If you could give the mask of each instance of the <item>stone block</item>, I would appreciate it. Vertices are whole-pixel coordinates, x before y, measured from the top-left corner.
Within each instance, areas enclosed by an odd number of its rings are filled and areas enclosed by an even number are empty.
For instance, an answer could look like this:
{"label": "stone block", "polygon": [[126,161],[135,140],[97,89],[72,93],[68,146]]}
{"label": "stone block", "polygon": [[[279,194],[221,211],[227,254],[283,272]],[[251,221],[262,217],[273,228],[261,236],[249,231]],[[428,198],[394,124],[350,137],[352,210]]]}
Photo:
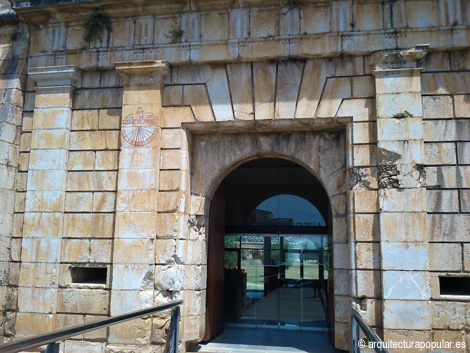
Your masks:
{"label": "stone block", "polygon": [[[20,147],[20,151],[23,152],[29,152],[31,143],[31,133],[22,133],[21,136]],[[10,124],[4,124],[6,125],[2,125],[2,126],[6,126]]]}
{"label": "stone block", "polygon": [[383,189],[379,191],[379,196],[380,210],[383,212],[421,212],[425,211],[426,206],[421,200],[425,200],[426,194],[426,189],[417,188],[415,189]]}
{"label": "stone block", "polygon": [[425,167],[426,177],[426,186],[429,187],[437,188],[441,189],[454,188],[458,187],[457,176],[457,168],[454,166],[444,166],[440,167]]}
{"label": "stone block", "polygon": [[275,114],[275,119],[293,119],[295,114],[296,104],[303,70],[304,66],[303,63],[286,61],[288,62],[278,62],[276,85]]}
{"label": "stone block", "polygon": [[34,288],[20,287],[18,291],[18,307],[19,311],[23,312],[36,313],[56,313],[57,297],[57,288]]}
{"label": "stone block", "polygon": [[96,88],[100,87],[101,73],[100,71],[85,71],[81,73],[81,88]]}
{"label": "stone block", "polygon": [[96,154],[95,166],[95,170],[117,170],[118,168],[118,152],[116,151],[97,151]]}
{"label": "stone block", "polygon": [[372,121],[376,119],[375,108],[375,99],[344,99],[342,102],[337,114],[338,117],[352,117],[354,122],[359,121]]}
{"label": "stone block", "polygon": [[188,170],[188,152],[183,150],[162,150],[161,155],[161,170],[168,169],[173,169]]}
{"label": "stone block", "polygon": [[[167,107],[163,109],[162,128],[180,128],[182,123],[195,121],[195,117],[191,108],[192,107]],[[198,113],[200,115],[199,119],[204,119],[205,113],[210,114],[210,116],[214,116],[213,115],[212,111],[202,112],[199,110],[204,108],[205,106],[195,105],[196,110],[194,110],[194,114]]]}
{"label": "stone block", "polygon": [[102,88],[98,89],[87,89],[77,90],[74,99],[74,108],[78,110],[100,109],[121,108],[122,106],[122,88]]}
{"label": "stone block", "polygon": [[458,160],[459,164],[470,164],[470,143],[468,142],[459,142],[458,144],[457,142]]}
{"label": "stone block", "polygon": [[377,166],[377,145],[353,145],[353,165],[356,167],[366,167]]}
{"label": "stone block", "polygon": [[455,112],[455,117],[458,118],[470,118],[470,95],[456,95],[454,96]]}
{"label": "stone block", "polygon": [[332,267],[336,269],[350,269],[351,265],[350,260],[350,245],[348,244],[335,243],[333,247],[333,265]]}
{"label": "stone block", "polygon": [[[112,296],[111,305],[111,310],[110,314],[114,316],[119,315],[125,314],[132,311],[139,310],[145,308],[149,308],[153,306],[153,290],[139,290],[135,291],[125,290],[113,290],[111,296]],[[132,325],[136,322],[131,322]]]}
{"label": "stone block", "polygon": [[109,315],[109,291],[105,290],[95,289],[90,290],[88,289],[59,289],[58,296],[58,301],[57,308],[58,312],[67,313],[93,314],[102,315]]}
{"label": "stone block", "polygon": [[426,300],[420,301],[392,300],[384,300],[384,327],[392,329],[423,330],[429,330],[431,326],[431,306],[430,302]]}
{"label": "stone block", "polygon": [[55,238],[23,238],[22,247],[21,257],[21,261],[28,262],[55,262],[58,260],[59,248],[59,240]]}
{"label": "stone block", "polygon": [[346,296],[338,296],[338,295],[334,297],[334,304],[335,322],[349,322],[350,320],[350,313],[351,301],[350,297]]}
{"label": "stone block", "polygon": [[252,73],[252,67],[250,63],[244,63],[240,64],[235,64],[227,65],[227,71],[232,99],[234,112],[237,119],[244,120],[254,120],[253,92]]}
{"label": "stone block", "polygon": [[115,211],[116,194],[113,192],[94,192],[93,195],[92,208],[93,212],[111,212]]}
{"label": "stone block", "polygon": [[459,190],[460,198],[461,211],[464,212],[470,212],[470,190]]}
{"label": "stone block", "polygon": [[274,102],[276,79],[276,64],[256,63],[253,66],[254,91],[255,120],[274,119]]}
{"label": "stone block", "polygon": [[142,168],[152,168],[156,169],[159,167],[160,155],[160,147],[141,147],[137,149],[133,148],[122,148],[119,157],[119,169]]}
{"label": "stone block", "polygon": [[135,239],[148,238],[150,239],[155,238],[156,212],[118,212],[116,222],[116,226],[115,238],[130,239]]}
{"label": "stone block", "polygon": [[409,70],[400,70],[382,71],[378,71],[376,77],[376,91],[378,95],[389,94],[414,93],[421,93],[420,70],[414,69]]}
{"label": "stone block", "polygon": [[[182,290],[184,286],[185,278],[185,271],[181,265],[169,265],[165,266],[157,265],[155,269],[155,289],[158,290],[169,291],[173,292]],[[191,279],[190,282],[191,282],[196,279]]]}
{"label": "stone block", "polygon": [[351,279],[350,271],[348,270],[334,270],[333,274],[334,278],[334,291],[335,295],[350,295],[351,287],[350,283],[351,281],[350,277]]}
{"label": "stone block", "polygon": [[184,206],[184,194],[180,194],[179,192],[160,192],[157,201],[157,212],[174,212],[181,211],[180,206]]}
{"label": "stone block", "polygon": [[74,262],[85,263],[89,262],[90,248],[90,243],[88,239],[64,239],[62,246],[62,256],[61,258],[63,262],[67,262],[74,263]]}
{"label": "stone block", "polygon": [[113,256],[113,263],[130,264],[132,263],[137,264],[152,264],[154,257],[154,250],[153,241],[149,239],[115,239],[114,243]]}
{"label": "stone block", "polygon": [[132,169],[121,169],[119,172],[118,186],[119,190],[135,190],[158,189],[158,174],[155,170],[151,169],[139,169],[136,168]]}
{"label": "stone block", "polygon": [[34,101],[34,108],[68,108],[72,106],[71,90],[70,87],[62,86],[64,87],[56,87],[52,88],[48,87],[37,91]]}
{"label": "stone block", "polygon": [[180,216],[174,213],[169,213],[165,214],[157,214],[157,236],[160,238],[172,238],[177,237],[179,233],[180,223]]}
{"label": "stone block", "polygon": [[31,263],[23,262],[21,265],[18,285],[22,287],[52,287],[58,284],[57,264],[39,263]]}
{"label": "stone block", "polygon": [[101,109],[99,110],[98,121],[98,128],[101,130],[116,130],[120,129],[121,125],[121,109]]}
{"label": "stone block", "polygon": [[428,214],[428,234],[430,241],[439,242],[465,242],[470,241],[470,214]]}
{"label": "stone block", "polygon": [[277,26],[277,19],[276,12],[269,9],[254,9],[250,11],[250,35],[252,38],[261,37],[265,37],[276,36],[278,31]]}
{"label": "stone block", "polygon": [[421,93],[399,93],[397,94],[382,94],[377,97],[377,116],[384,118],[397,116],[404,113],[405,111],[415,117],[422,117],[422,112]]}
{"label": "stone block", "polygon": [[426,194],[427,212],[438,213],[446,213],[459,212],[459,195],[457,190],[427,190]]}
{"label": "stone block", "polygon": [[423,111],[423,115],[424,119],[452,119],[454,116],[453,101],[451,96],[439,95],[434,96],[423,96],[422,99]]}
{"label": "stone block", "polygon": [[162,104],[164,107],[173,106],[179,106],[183,105],[183,86],[165,86],[162,92]]}
{"label": "stone block", "polygon": [[72,121],[71,130],[98,130],[98,110],[74,110],[72,114]]}
{"label": "stone block", "polygon": [[154,283],[154,267],[150,265],[130,264],[117,264],[113,266],[113,279],[112,288],[119,290],[148,290],[153,289]]}
{"label": "stone block", "polygon": [[174,191],[179,190],[180,184],[180,176],[181,172],[178,170],[161,170],[160,173],[159,189],[162,191]]}
{"label": "stone block", "polygon": [[111,240],[107,240],[91,239],[90,242],[90,248],[89,261],[93,263],[111,263],[112,244]]}
{"label": "stone block", "polygon": [[65,224],[64,237],[77,238],[108,238],[112,237],[114,228],[114,214],[96,214],[76,213],[78,214],[70,213],[65,215]]}
{"label": "stone block", "polygon": [[69,140],[69,134],[68,130],[62,129],[57,129],[53,130],[32,130],[31,149],[41,149],[45,150],[52,149],[63,149],[67,148]]}
{"label": "stone block", "polygon": [[380,266],[380,248],[379,244],[375,243],[356,243],[356,267],[359,269],[378,269]]}
{"label": "stone block", "polygon": [[129,46],[133,44],[133,36],[128,34],[134,32],[134,22],[127,19],[123,20],[113,21],[111,25],[112,26],[111,37],[111,45],[114,47]]}
{"label": "stone block", "polygon": [[[420,349],[420,345],[425,345],[432,341],[432,336],[430,330],[424,331],[417,330],[397,329],[384,329],[384,341],[389,341],[398,343],[404,340],[408,342],[413,342],[413,348],[393,348],[393,353],[409,353],[411,349],[416,352],[424,353],[430,351],[425,347]],[[417,343],[418,347],[415,347]]]}
{"label": "stone block", "polygon": [[65,212],[92,212],[93,197],[93,193],[83,193],[79,192],[75,193],[68,192],[66,195]]}
{"label": "stone block", "polygon": [[67,173],[65,170],[45,170],[30,170],[28,174],[27,187],[28,191],[43,191],[64,190],[66,181]]}
{"label": "stone block", "polygon": [[427,143],[423,146],[425,146],[425,161],[427,165],[437,165],[456,164],[456,147],[454,143]]}
{"label": "stone block", "polygon": [[[381,277],[381,271],[361,270],[356,270],[357,286],[357,293],[354,294],[358,297],[362,297],[375,298],[379,296],[382,292]],[[335,277],[335,281],[337,280]]]}
{"label": "stone block", "polygon": [[41,334],[48,333],[55,330],[55,315],[51,314],[29,313],[21,312],[17,313],[15,329],[18,336],[22,337]]}
{"label": "stone block", "polygon": [[116,211],[130,211],[134,212],[149,211],[155,211],[157,200],[158,190],[147,190],[143,191],[135,190],[124,190],[118,192],[117,196]]}
{"label": "stone block", "polygon": [[30,153],[21,153],[19,154],[18,169],[20,171],[27,171],[29,167],[29,161]]}
{"label": "stone block", "polygon": [[355,212],[360,213],[374,213],[378,212],[378,195],[376,191],[362,190],[353,190],[354,196],[354,206]]}
{"label": "stone block", "polygon": [[138,45],[153,44],[154,33],[155,21],[153,17],[144,17],[142,18],[138,18],[135,23],[134,43]]}
{"label": "stone block", "polygon": [[[184,100],[183,105],[191,106],[192,110],[197,121],[203,122],[206,121],[213,121],[215,120],[211,105],[206,87],[203,85],[191,85],[183,87],[183,94]],[[165,109],[169,113],[178,116],[182,116],[182,119],[185,121],[190,118],[187,111],[179,109],[171,108],[165,108],[164,111],[164,117],[165,115]],[[179,115],[174,114],[176,113]],[[180,119],[177,120],[181,121]]]}
{"label": "stone block", "polygon": [[68,340],[64,342],[64,351],[74,352],[93,353],[100,353],[105,351],[105,347],[106,345],[105,343],[95,342],[84,342]]}
{"label": "stone block", "polygon": [[29,155],[29,168],[38,170],[39,169],[60,169],[62,170],[66,168],[67,158],[67,150],[33,150]]}
{"label": "stone block", "polygon": [[353,126],[353,143],[357,144],[362,143],[373,143],[377,141],[377,127],[375,123],[364,123],[360,122],[362,123],[354,123]]}
{"label": "stone block", "polygon": [[442,272],[451,271],[462,271],[462,249],[461,244],[455,243],[429,243],[429,269],[432,271],[438,271]]}
{"label": "stone block", "polygon": [[82,152],[70,152],[69,155],[69,162],[68,169],[71,170],[93,170],[94,168],[95,156],[95,152],[93,151],[84,151]]}
{"label": "stone block", "polygon": [[463,247],[463,252],[464,254],[463,259],[464,271],[470,271],[470,244],[464,244]]}
{"label": "stone block", "polygon": [[302,8],[302,29],[308,34],[321,33],[330,32],[330,25],[329,20],[331,11],[330,6],[307,6]]}
{"label": "stone block", "polygon": [[186,134],[183,129],[162,129],[162,148],[169,149],[187,149],[188,147],[187,139]]}
{"label": "stone block", "polygon": [[116,187],[117,172],[69,172],[67,180],[67,191],[114,191]]}
{"label": "stone block", "polygon": [[467,348],[468,340],[467,335],[464,330],[459,331],[439,330],[433,330],[433,342],[435,342],[439,345],[444,347],[449,348],[456,353],[465,353],[469,350]]}
{"label": "stone block", "polygon": [[70,136],[70,150],[102,150],[113,149],[115,150],[119,148],[119,131],[78,131],[76,132],[72,132]]}
{"label": "stone block", "polygon": [[396,271],[384,271],[383,274],[383,284],[382,282],[384,299],[409,300],[429,300],[431,295],[429,285],[430,278],[428,272]]}
{"label": "stone block", "polygon": [[35,212],[40,211],[55,212],[59,212],[63,211],[64,204],[65,200],[65,191],[29,191],[26,196],[25,209],[26,212]]}
{"label": "stone block", "polygon": [[356,241],[375,241],[379,239],[379,216],[376,214],[358,214],[354,216],[355,231]]}
{"label": "stone block", "polygon": [[176,241],[173,239],[157,239],[155,242],[155,264],[169,264],[173,262],[176,255]]}
{"label": "stone block", "polygon": [[206,266],[190,265],[185,266],[184,272],[184,276],[187,290],[202,290],[206,288],[206,273],[207,271]]}
{"label": "stone block", "polygon": [[351,98],[352,92],[352,83],[350,78],[328,78],[326,82],[322,96],[316,115],[318,117],[334,117],[336,116],[340,106],[343,99]]}

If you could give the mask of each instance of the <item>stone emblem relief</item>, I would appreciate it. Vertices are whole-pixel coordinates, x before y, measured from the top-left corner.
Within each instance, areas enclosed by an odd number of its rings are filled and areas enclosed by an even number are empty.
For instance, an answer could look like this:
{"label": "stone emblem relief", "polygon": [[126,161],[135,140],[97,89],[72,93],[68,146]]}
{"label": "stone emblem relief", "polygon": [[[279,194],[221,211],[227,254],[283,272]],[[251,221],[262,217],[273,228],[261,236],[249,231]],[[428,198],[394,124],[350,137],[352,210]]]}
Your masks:
{"label": "stone emblem relief", "polygon": [[124,119],[122,123],[122,136],[125,141],[134,146],[140,147],[149,144],[156,136],[159,130],[157,117],[153,113],[149,112],[144,112],[140,106],[134,114],[130,114],[126,117]]}

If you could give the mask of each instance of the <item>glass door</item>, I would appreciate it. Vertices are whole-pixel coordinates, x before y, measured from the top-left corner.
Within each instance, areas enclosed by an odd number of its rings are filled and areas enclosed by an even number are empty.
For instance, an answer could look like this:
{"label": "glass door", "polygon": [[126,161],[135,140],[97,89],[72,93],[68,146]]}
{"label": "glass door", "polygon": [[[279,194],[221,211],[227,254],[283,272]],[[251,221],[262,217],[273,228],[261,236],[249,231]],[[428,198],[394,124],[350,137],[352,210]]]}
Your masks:
{"label": "glass door", "polygon": [[327,254],[326,240],[325,236],[315,235],[242,234],[236,235],[230,234],[225,237],[225,323],[241,326],[294,329],[305,329],[326,328],[326,289],[327,271],[325,254]]}

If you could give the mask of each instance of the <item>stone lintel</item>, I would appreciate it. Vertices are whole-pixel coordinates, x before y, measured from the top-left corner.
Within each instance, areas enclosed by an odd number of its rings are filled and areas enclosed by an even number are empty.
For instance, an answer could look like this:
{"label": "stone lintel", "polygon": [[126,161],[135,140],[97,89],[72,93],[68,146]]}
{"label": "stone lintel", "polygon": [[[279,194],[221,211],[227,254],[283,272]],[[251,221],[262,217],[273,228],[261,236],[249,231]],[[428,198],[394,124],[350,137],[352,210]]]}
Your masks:
{"label": "stone lintel", "polygon": [[81,71],[75,66],[51,66],[47,67],[34,67],[29,69],[28,73],[36,83],[37,87],[69,86],[76,87],[79,83],[81,75]]}
{"label": "stone lintel", "polygon": [[124,80],[123,85],[135,84],[148,84],[161,83],[164,77],[169,74],[169,67],[166,61],[148,60],[146,61],[120,62],[116,62],[115,65],[116,70]]}
{"label": "stone lintel", "polygon": [[375,54],[376,58],[375,63],[376,61],[374,74],[377,72],[401,69],[406,69],[419,68],[423,59],[424,59],[428,52],[429,44],[420,44],[413,48],[405,50],[395,50],[379,52]]}

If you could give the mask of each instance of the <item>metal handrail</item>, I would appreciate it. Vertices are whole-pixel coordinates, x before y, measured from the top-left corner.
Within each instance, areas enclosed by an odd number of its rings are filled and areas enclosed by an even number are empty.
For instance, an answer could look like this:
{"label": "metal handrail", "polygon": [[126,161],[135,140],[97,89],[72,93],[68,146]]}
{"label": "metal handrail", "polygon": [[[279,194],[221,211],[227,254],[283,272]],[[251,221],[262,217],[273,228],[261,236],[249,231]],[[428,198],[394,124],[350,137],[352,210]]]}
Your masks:
{"label": "metal handrail", "polygon": [[[362,339],[360,335],[361,328],[369,342],[375,342],[374,348],[375,352],[380,353],[391,353],[384,345],[383,341],[380,338],[370,327],[364,320],[357,310],[351,308],[352,313],[351,318],[351,353],[361,353],[361,343],[363,342],[365,345],[365,341],[360,342]],[[365,346],[362,348],[366,348]]]}
{"label": "metal handrail", "polygon": [[0,345],[0,353],[13,353],[48,344],[54,344],[55,342],[64,340],[71,337],[101,328],[107,327],[134,319],[165,310],[176,307],[176,316],[179,320],[179,307],[184,301],[179,300],[149,308],[143,309],[128,313],[112,317],[81,325],[71,327],[47,333]]}

